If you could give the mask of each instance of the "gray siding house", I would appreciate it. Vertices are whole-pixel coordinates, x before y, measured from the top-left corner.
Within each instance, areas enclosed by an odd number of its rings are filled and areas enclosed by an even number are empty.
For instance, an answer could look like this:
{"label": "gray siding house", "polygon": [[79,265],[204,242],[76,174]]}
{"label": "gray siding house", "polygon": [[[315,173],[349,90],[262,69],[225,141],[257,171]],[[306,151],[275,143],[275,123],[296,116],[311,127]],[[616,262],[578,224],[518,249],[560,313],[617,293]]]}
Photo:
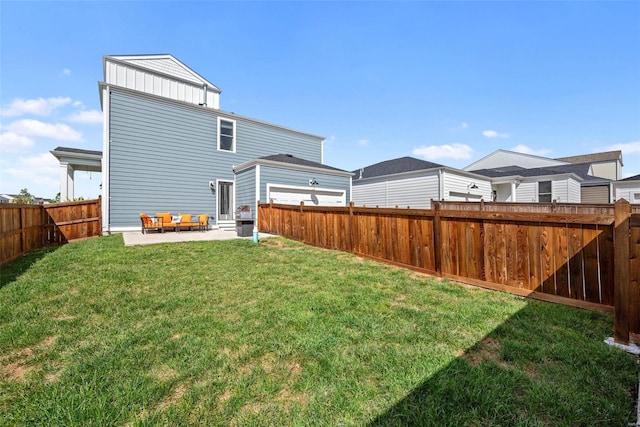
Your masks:
{"label": "gray siding house", "polygon": [[[290,129],[219,109],[220,90],[171,55],[137,55],[133,56],[104,56],[104,82],[99,83],[103,116],[102,188],[103,204],[103,233],[139,229],[139,214],[160,212],[208,214],[213,225],[233,228],[236,210],[242,205],[251,205],[253,210],[258,200],[267,202],[270,195],[267,184],[295,194],[304,186],[317,190],[334,190],[341,193],[346,205],[349,196],[351,173],[322,165],[323,137]],[[309,186],[309,180],[315,178],[321,185]],[[269,158],[279,153],[287,153],[279,157]]]}

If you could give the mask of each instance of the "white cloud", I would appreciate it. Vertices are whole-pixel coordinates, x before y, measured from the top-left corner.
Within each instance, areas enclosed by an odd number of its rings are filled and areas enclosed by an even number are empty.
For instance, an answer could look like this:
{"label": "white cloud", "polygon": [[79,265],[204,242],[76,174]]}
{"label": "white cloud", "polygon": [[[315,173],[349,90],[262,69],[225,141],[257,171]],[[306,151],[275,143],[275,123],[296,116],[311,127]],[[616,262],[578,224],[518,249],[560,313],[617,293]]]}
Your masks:
{"label": "white cloud", "polygon": [[75,141],[83,141],[82,134],[67,125],[58,123],[52,124],[42,122],[38,120],[28,119],[21,119],[6,126],[6,129],[17,134],[27,136],[36,136],[50,138],[58,140]]}
{"label": "white cloud", "polygon": [[67,68],[64,68],[61,73],[63,76],[67,76],[71,75],[71,70]]}
{"label": "white cloud", "polygon": [[607,147],[606,150],[609,151],[621,150],[623,154],[623,161],[624,159],[624,155],[634,153],[640,153],[640,141],[634,141],[634,142],[614,144]]}
{"label": "white cloud", "polygon": [[20,167],[14,168],[6,168],[3,172],[15,178],[21,182],[22,187],[27,187],[32,194],[55,190],[59,187],[59,172],[60,168],[57,159],[47,152],[35,156],[27,157],[22,157],[14,163],[20,165]]}
{"label": "white cloud", "polygon": [[545,148],[536,150],[525,145],[521,144],[520,144],[510,149],[512,150],[511,151],[527,154],[539,156],[544,156],[549,154],[553,151]]}
{"label": "white cloud", "polygon": [[26,100],[19,98],[14,99],[8,108],[4,108],[0,111],[1,115],[6,117],[19,116],[25,114],[29,114],[43,116],[49,115],[56,109],[64,106],[70,103],[71,99],[67,97],[46,98],[28,99]]}
{"label": "white cloud", "polygon": [[34,145],[34,141],[27,137],[19,135],[13,132],[5,132],[0,135],[0,151],[5,152],[16,152],[24,150],[29,148]]}
{"label": "white cloud", "polygon": [[459,159],[469,159],[474,150],[469,145],[457,143],[453,144],[448,144],[437,146],[433,145],[429,146],[421,146],[413,149],[412,153],[417,156],[421,156],[428,160],[432,160],[444,158]]}
{"label": "white cloud", "polygon": [[500,133],[494,130],[486,130],[482,132],[482,135],[486,137],[487,138],[509,138],[509,134],[505,133]]}
{"label": "white cloud", "polygon": [[467,129],[468,127],[468,123],[464,122],[463,121],[461,125],[462,129]]}
{"label": "white cloud", "polygon": [[72,122],[77,122],[81,123],[94,124],[102,123],[103,116],[102,112],[95,110],[84,110],[77,113],[71,114],[67,119]]}
{"label": "white cloud", "polygon": [[370,142],[369,140],[365,139],[362,139],[358,140],[358,145],[363,146],[368,146]]}

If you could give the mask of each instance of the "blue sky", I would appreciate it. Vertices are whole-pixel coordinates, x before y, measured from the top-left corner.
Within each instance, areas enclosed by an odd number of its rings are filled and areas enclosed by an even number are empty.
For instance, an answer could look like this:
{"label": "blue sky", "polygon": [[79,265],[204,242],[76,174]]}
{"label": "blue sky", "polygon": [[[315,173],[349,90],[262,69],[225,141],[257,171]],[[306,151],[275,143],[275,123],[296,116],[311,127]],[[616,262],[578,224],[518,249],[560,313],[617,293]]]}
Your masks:
{"label": "blue sky", "polygon": [[[25,186],[34,196],[53,197],[59,190],[59,166],[49,151],[60,145],[101,151],[102,129],[97,81],[103,81],[102,55],[116,54],[171,53],[222,90],[221,109],[326,137],[324,163],[348,170],[407,155],[461,168],[497,149],[507,149],[556,158],[622,148],[625,176],[640,174],[640,2],[150,2],[27,2],[1,1],[0,10],[0,193],[16,193]],[[76,173],[76,196],[96,197],[99,193],[100,174]]]}

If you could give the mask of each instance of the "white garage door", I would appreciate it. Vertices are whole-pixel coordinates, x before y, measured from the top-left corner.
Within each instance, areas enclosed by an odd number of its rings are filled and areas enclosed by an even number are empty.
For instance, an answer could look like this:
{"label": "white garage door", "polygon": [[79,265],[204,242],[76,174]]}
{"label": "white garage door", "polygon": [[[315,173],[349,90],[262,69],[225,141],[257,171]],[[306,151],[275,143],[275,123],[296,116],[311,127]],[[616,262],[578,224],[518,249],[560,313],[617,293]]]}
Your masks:
{"label": "white garage door", "polygon": [[301,201],[308,206],[346,206],[346,198],[345,191],[341,190],[335,190],[316,188],[299,188],[276,186],[268,186],[268,190],[267,199],[279,204],[286,204],[299,205]]}

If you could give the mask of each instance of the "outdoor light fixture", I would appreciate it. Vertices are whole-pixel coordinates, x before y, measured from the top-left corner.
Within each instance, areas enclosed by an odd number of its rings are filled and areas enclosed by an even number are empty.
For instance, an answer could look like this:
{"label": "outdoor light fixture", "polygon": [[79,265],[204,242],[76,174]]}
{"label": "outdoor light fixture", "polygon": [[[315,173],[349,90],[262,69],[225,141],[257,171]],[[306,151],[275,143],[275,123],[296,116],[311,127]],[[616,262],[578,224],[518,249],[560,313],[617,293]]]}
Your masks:
{"label": "outdoor light fixture", "polygon": [[466,187],[469,189],[478,189],[478,187],[475,183],[471,183]]}
{"label": "outdoor light fixture", "polygon": [[311,186],[315,186],[319,185],[319,182],[314,178],[313,178],[309,180],[309,185]]}
{"label": "outdoor light fixture", "polygon": [[213,181],[209,181],[208,184],[209,188],[213,191],[215,191],[215,182]]}

